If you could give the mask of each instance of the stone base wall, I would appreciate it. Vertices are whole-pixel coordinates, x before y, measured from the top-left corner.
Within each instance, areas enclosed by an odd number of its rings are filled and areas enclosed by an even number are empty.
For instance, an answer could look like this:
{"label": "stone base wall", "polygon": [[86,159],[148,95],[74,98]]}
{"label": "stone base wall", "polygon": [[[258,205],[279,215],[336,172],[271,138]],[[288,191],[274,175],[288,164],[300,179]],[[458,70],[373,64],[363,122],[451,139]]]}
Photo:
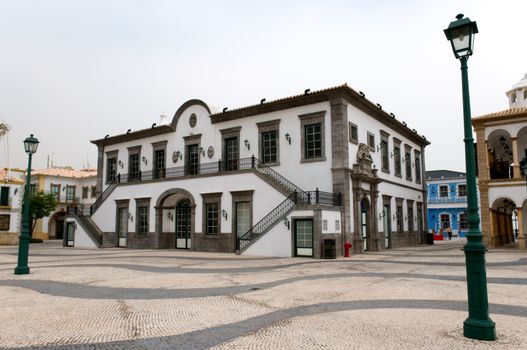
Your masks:
{"label": "stone base wall", "polygon": [[316,235],[314,241],[313,258],[318,259],[324,259],[324,239],[334,239],[336,242],[336,257],[343,256],[343,249],[341,241],[341,234],[322,234],[317,238]]}
{"label": "stone base wall", "polygon": [[35,238],[44,240],[48,240],[49,238],[49,234],[41,231],[37,231],[35,230],[32,235],[32,238]]}
{"label": "stone base wall", "polygon": [[0,245],[18,245],[19,243],[19,233],[15,232],[3,232],[1,233],[0,234]]}
{"label": "stone base wall", "polygon": [[142,249],[154,249],[155,247],[153,240],[155,235],[154,233],[143,234],[139,234],[134,232],[130,232],[127,234],[126,245],[127,248]]}
{"label": "stone base wall", "polygon": [[396,248],[408,246],[418,245],[419,243],[419,234],[416,232],[405,232],[401,233],[393,232],[391,234],[391,248]]}
{"label": "stone base wall", "polygon": [[232,233],[222,233],[218,235],[206,235],[202,233],[196,233],[194,242],[195,242],[195,251],[214,252],[233,253],[235,250],[235,245],[234,238]]}

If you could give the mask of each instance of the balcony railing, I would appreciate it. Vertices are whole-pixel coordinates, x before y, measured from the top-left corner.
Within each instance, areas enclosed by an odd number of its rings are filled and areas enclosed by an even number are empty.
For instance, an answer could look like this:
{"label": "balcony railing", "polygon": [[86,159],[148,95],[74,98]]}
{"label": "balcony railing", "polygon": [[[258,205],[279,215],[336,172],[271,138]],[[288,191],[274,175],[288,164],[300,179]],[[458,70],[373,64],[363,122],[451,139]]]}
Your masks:
{"label": "balcony railing", "polygon": [[464,197],[440,197],[428,198],[428,204],[433,204],[452,203],[465,203],[467,202],[467,198],[466,196]]}
{"label": "balcony railing", "polygon": [[121,174],[120,177],[119,183],[132,183],[145,181],[169,179],[178,178],[188,176],[227,173],[235,172],[241,170],[248,170],[254,167],[255,158],[250,157],[239,159],[231,160],[227,163],[221,160],[212,162],[188,165],[163,169],[159,169],[148,171],[142,171],[132,176],[128,174]]}
{"label": "balcony railing", "polygon": [[492,162],[488,165],[490,165],[490,178],[494,180],[495,179],[508,179],[513,177],[512,174],[512,168],[509,162]]}

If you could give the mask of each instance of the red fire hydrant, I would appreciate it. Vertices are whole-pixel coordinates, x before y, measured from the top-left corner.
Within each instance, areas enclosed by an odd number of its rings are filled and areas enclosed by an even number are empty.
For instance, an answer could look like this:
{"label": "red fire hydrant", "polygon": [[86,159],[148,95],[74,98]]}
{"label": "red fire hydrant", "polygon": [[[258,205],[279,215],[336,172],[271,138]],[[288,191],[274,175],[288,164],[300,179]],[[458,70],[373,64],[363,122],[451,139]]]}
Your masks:
{"label": "red fire hydrant", "polygon": [[353,245],[349,242],[347,242],[344,244],[345,252],[344,257],[350,257],[350,250],[352,246]]}

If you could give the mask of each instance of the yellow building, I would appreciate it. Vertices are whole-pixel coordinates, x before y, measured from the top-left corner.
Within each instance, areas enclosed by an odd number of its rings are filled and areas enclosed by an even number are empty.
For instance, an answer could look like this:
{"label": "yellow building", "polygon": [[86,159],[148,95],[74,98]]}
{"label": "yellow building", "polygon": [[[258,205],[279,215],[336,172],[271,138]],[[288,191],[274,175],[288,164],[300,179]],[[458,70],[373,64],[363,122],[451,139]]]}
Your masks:
{"label": "yellow building", "polygon": [[527,164],[527,75],[507,93],[510,109],[473,118],[472,123],[476,131],[477,145],[477,157],[480,198],[481,223],[486,245],[490,247],[499,247],[516,241],[518,246],[525,250],[527,246],[527,180],[525,167]]}

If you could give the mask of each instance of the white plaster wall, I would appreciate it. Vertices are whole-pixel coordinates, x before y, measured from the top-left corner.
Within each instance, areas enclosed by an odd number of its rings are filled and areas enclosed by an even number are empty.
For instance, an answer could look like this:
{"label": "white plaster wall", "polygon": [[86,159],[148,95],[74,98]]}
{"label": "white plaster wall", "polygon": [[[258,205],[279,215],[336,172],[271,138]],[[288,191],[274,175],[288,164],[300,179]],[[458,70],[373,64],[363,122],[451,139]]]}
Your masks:
{"label": "white plaster wall", "polygon": [[[184,189],[191,193],[196,202],[195,217],[195,232],[202,232],[202,203],[201,194],[217,192],[222,192],[221,207],[227,211],[227,221],[221,216],[221,232],[232,232],[232,198],[230,191],[254,190],[253,199],[253,224],[257,222],[284,200],[285,196],[272,187],[253,173],[242,173],[229,175],[182,179],[144,184],[134,184],[117,186],[110,196],[94,214],[93,218],[102,231],[115,232],[116,208],[115,201],[121,199],[130,199],[129,206],[129,211],[134,217],[134,222],[129,222],[129,232],[135,232],[135,219],[136,207],[135,198],[151,198],[150,209],[149,232],[155,232],[155,207],[158,199],[164,191],[175,188]],[[163,220],[165,225],[170,225],[174,223],[167,220],[166,212]]]}
{"label": "white plaster wall", "polygon": [[90,248],[94,248],[98,247],[95,244],[91,239],[83,228],[81,224],[77,222],[74,218],[69,218],[66,220],[65,227],[67,227],[67,222],[75,222],[76,226],[76,227],[74,235],[74,246],[77,247]]}
{"label": "white plaster wall", "polygon": [[258,256],[287,257],[292,257],[292,231],[287,229],[287,228],[282,222],[278,222],[274,227],[254,243],[246,250],[241,255]]}
{"label": "white plaster wall", "polygon": [[[21,213],[22,205],[23,185],[6,183],[2,183],[1,186],[4,187],[9,187],[9,198],[11,202],[11,209],[0,209],[0,214],[9,214],[10,216],[9,231],[1,231],[4,232],[19,232],[21,227]],[[15,190],[18,192],[15,194]]]}
{"label": "white plaster wall", "polygon": [[[493,132],[497,130],[503,130],[507,132],[508,132],[511,137],[519,137],[519,131],[526,126],[525,122],[514,122],[512,120],[510,124],[503,125],[489,126],[485,128],[485,140],[488,140],[489,135]],[[520,159],[521,157],[523,155],[520,155]]]}
{"label": "white plaster wall", "polygon": [[521,207],[527,199],[527,196],[525,188],[525,182],[522,181],[518,186],[496,187],[489,187],[488,193],[489,195],[489,206],[492,207],[493,203],[498,199],[503,198],[507,198],[513,201],[517,207]]}
{"label": "white plaster wall", "polygon": [[[241,126],[240,135],[240,158],[247,158],[253,155],[259,159],[258,140],[258,130],[257,123],[273,120],[280,119],[279,133],[278,137],[280,153],[279,157],[280,165],[273,168],[283,176],[287,178],[304,190],[315,190],[316,186],[322,191],[332,192],[331,166],[332,162],[331,133],[331,114],[329,101],[315,104],[223,122],[212,124],[208,113],[202,106],[197,105],[191,106],[182,113],[178,121],[175,132],[105,147],[103,178],[104,188],[108,185],[105,182],[107,152],[118,150],[118,158],[123,164],[122,168],[118,165],[117,169],[118,173],[128,173],[128,147],[141,145],[141,158],[145,156],[147,160],[147,165],[141,160],[141,171],[152,170],[152,143],[167,140],[167,154],[166,167],[173,167],[184,166],[185,155],[184,137],[201,134],[200,146],[205,150],[205,156],[200,156],[200,163],[215,162],[222,158],[222,139],[221,130]],[[325,162],[301,163],[301,123],[298,115],[325,111]],[[176,163],[172,163],[172,154],[175,150],[182,152],[184,158]],[[189,118],[193,112],[197,117],[197,124],[193,129],[189,124]],[[215,150],[213,158],[209,158],[206,151],[212,145]],[[285,139],[286,132],[291,135],[291,146]],[[246,138],[250,144],[249,151],[244,144]]]}
{"label": "white plaster wall", "polygon": [[[322,227],[322,232],[323,234],[328,233],[341,233],[342,224],[341,219],[341,215],[340,211],[331,211],[323,210],[322,213],[322,220],[327,220],[328,224],[328,229],[326,230],[325,231]],[[336,223],[337,219],[339,222],[339,227],[337,230],[336,226]]]}
{"label": "white plaster wall", "polygon": [[[367,139],[367,133],[369,132],[375,135],[375,150],[371,152],[372,159],[375,166],[379,170],[377,174],[380,178],[407,185],[418,189],[422,188],[422,184],[416,183],[415,174],[415,166],[413,165],[415,161],[414,152],[416,150],[420,152],[422,148],[404,136],[392,129],[350,104],[348,104],[348,120],[358,126],[358,143],[368,144]],[[409,145],[411,148],[412,175],[412,181],[406,180],[406,173],[405,169],[406,163],[401,163],[401,168],[402,178],[394,175],[395,164],[395,159],[390,156],[389,160],[390,172],[389,174],[382,171],[381,162],[381,152],[376,150],[379,145],[380,147],[381,137],[380,131],[381,129],[390,134],[388,141],[388,148],[389,156],[393,151],[393,137],[398,138],[401,142],[401,161],[404,157],[405,145]],[[356,156],[358,149],[358,144],[348,142],[349,147],[350,167],[356,162]],[[421,178],[424,179],[424,175],[421,171]],[[423,161],[422,153],[421,155],[421,166]]]}
{"label": "white plaster wall", "polygon": [[[396,220],[393,219],[394,214],[396,214],[396,197],[403,198],[404,200],[402,205],[403,213],[403,230],[408,230],[408,221],[404,220],[404,218],[408,213],[408,209],[407,200],[413,200],[413,205],[414,225],[413,223],[414,230],[417,230],[417,224],[415,220],[417,216],[417,202],[423,202],[423,197],[422,192],[404,187],[381,182],[379,185],[379,196],[377,202],[377,214],[382,213],[383,207],[382,195],[386,195],[391,196],[391,209],[390,218],[392,231],[396,231]],[[378,231],[384,231],[383,224],[383,219],[378,220]],[[426,212],[422,211],[423,229],[424,227],[424,219]]]}

